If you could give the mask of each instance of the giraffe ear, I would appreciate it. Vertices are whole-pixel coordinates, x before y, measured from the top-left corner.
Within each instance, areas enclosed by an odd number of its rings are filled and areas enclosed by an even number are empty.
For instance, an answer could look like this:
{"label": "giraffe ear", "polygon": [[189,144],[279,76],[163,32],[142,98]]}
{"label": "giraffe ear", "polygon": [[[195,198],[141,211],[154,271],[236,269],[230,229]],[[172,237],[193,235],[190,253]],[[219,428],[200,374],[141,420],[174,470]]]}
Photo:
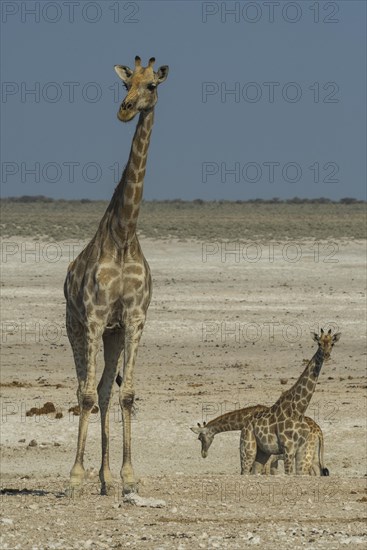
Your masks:
{"label": "giraffe ear", "polygon": [[199,427],[190,427],[190,430],[196,434],[199,434],[201,430],[201,428]]}
{"label": "giraffe ear", "polygon": [[341,333],[339,333],[341,332],[337,333],[333,336],[332,341],[333,343],[337,343],[335,342],[339,341],[340,337],[341,337]]}
{"label": "giraffe ear", "polygon": [[124,83],[125,83],[130,80],[131,77],[133,73],[133,71],[128,67],[127,66],[115,65],[114,68],[117,74]]}
{"label": "giraffe ear", "polygon": [[169,69],[170,68],[166,65],[159,67],[158,71],[157,72],[158,80],[158,84],[159,84],[165,81],[168,75]]}

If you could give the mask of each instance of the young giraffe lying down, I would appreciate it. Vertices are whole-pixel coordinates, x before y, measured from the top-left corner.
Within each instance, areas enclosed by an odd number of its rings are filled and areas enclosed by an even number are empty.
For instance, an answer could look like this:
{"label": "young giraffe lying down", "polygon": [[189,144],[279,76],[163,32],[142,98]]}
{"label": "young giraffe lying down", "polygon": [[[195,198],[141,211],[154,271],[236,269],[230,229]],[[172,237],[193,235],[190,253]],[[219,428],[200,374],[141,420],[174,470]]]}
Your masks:
{"label": "young giraffe lying down", "polygon": [[[262,405],[257,405],[229,412],[220,416],[201,426],[193,427],[191,429],[194,433],[198,434],[198,438],[201,442],[201,453],[203,458],[206,458],[210,447],[216,434],[227,431],[232,431],[241,430],[248,419],[258,412],[266,411],[270,408]],[[329,476],[329,471],[324,465],[324,443],[322,431],[316,422],[307,416],[305,418],[310,430],[306,445],[306,449],[304,458],[305,464],[305,471],[309,471],[309,475]],[[257,474],[261,473],[268,474],[277,474],[278,460],[283,460],[283,455],[272,455],[264,466],[256,460],[253,468],[252,473]]]}

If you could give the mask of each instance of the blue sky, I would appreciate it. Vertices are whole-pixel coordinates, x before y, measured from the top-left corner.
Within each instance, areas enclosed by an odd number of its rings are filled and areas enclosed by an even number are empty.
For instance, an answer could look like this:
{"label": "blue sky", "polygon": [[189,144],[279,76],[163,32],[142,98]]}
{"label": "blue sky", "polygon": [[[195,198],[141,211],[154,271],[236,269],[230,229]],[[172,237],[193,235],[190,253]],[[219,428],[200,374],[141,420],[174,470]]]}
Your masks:
{"label": "blue sky", "polygon": [[51,1],[3,1],[1,50],[2,102],[1,142],[2,196],[36,195],[41,194],[56,198],[109,199],[127,159],[136,121],[124,125],[117,120],[116,113],[124,91],[113,69],[114,64],[133,65],[134,55],[141,55],[144,64],[153,55],[159,64],[170,65],[169,78],[160,88],[144,190],[145,199],[212,199],[243,200],[254,198],[328,197],[335,200],[348,196],[365,199],[366,171],[365,157],[366,143],[366,46],[365,41],[366,5],[364,1],[319,1],[197,2]]}

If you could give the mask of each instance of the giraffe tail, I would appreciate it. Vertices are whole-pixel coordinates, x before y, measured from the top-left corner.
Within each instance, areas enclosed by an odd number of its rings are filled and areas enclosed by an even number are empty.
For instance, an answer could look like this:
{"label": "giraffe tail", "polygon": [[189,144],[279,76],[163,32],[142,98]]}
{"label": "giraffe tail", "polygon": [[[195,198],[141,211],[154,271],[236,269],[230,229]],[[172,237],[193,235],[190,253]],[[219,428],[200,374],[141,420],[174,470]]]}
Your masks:
{"label": "giraffe tail", "polygon": [[324,465],[324,440],[323,435],[321,430],[320,428],[319,437],[319,455],[320,475],[323,476],[329,476],[329,470]]}

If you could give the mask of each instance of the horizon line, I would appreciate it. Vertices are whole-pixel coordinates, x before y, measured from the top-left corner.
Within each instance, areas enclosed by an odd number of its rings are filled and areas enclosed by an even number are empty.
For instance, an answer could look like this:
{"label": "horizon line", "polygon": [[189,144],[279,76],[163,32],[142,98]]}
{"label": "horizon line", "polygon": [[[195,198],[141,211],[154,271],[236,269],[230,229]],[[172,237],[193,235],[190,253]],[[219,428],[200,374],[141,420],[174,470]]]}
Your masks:
{"label": "horizon line", "polygon": [[[358,199],[354,197],[343,197],[339,199],[331,199],[326,197],[302,198],[296,196],[292,198],[286,198],[274,197],[270,199],[257,198],[251,199],[204,199],[198,198],[189,200],[180,198],[170,199],[142,199],[142,203],[192,203],[196,204],[215,203],[235,203],[239,204],[246,203],[270,203],[274,204],[279,203],[320,203],[345,204],[366,203],[367,199]],[[96,199],[82,198],[78,199],[62,198],[54,198],[43,195],[23,195],[17,196],[0,197],[0,201],[24,203],[39,202],[51,203],[52,202],[74,202],[89,203],[104,202],[109,203],[111,199]]]}

